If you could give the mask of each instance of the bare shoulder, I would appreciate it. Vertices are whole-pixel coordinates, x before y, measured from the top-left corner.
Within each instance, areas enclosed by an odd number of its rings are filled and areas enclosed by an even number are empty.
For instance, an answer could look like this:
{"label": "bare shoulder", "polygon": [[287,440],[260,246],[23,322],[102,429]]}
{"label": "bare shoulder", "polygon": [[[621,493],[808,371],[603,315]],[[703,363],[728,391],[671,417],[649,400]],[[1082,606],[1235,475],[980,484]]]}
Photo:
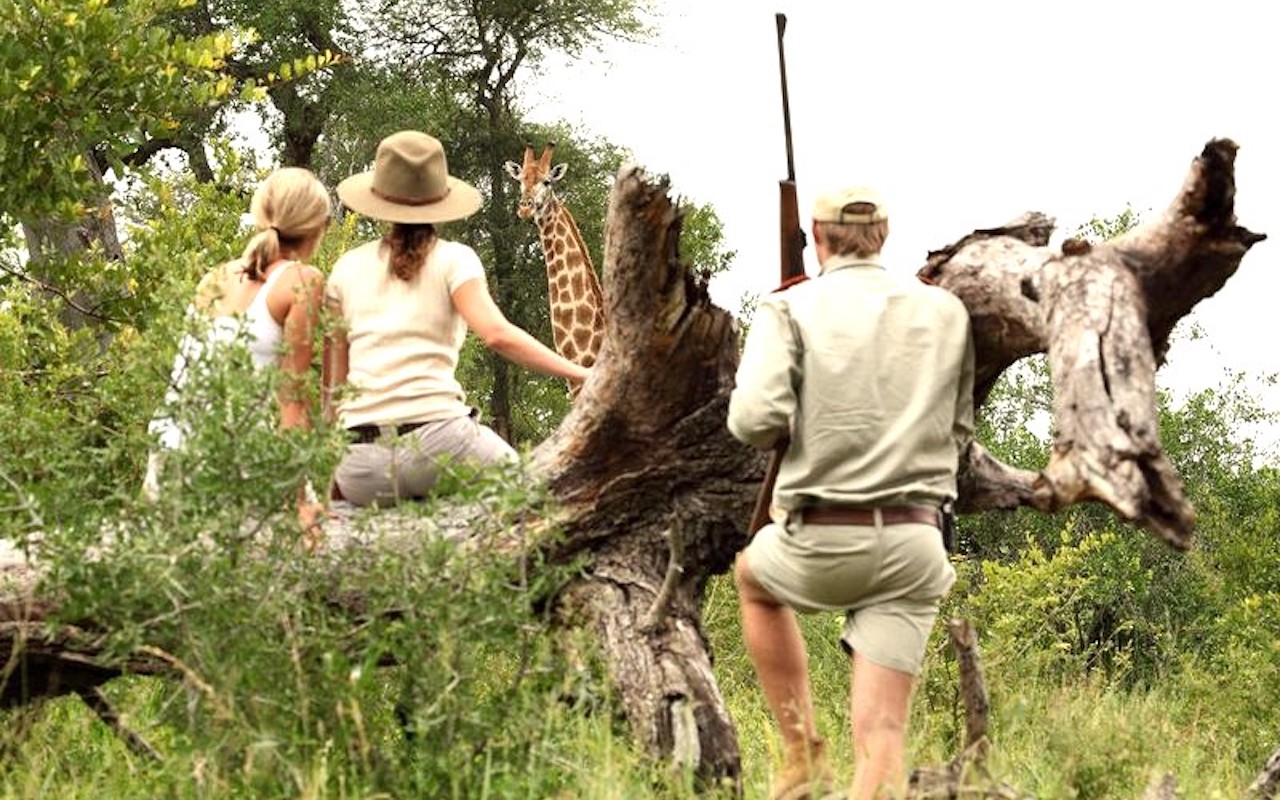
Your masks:
{"label": "bare shoulder", "polygon": [[324,273],[315,266],[296,262],[291,268],[291,275],[286,279],[296,287],[313,287],[317,285],[323,285],[325,278]]}
{"label": "bare shoulder", "polygon": [[305,305],[309,307],[315,306],[323,291],[325,280],[324,274],[316,267],[298,262],[286,266],[288,271],[274,284],[268,303],[272,305],[280,304],[286,308],[292,308],[299,299],[303,300]]}
{"label": "bare shoulder", "polygon": [[229,295],[234,287],[233,281],[239,274],[238,270],[233,269],[237,262],[227,262],[211,269],[203,276],[198,284],[195,292],[194,301],[196,308],[205,313],[216,314],[222,303]]}

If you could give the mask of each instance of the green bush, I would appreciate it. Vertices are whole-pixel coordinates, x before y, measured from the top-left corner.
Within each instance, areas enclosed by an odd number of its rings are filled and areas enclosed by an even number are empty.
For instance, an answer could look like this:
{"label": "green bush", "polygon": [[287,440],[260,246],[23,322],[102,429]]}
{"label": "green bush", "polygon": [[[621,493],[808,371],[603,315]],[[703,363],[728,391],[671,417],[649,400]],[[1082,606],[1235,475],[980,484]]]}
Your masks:
{"label": "green bush", "polygon": [[[372,545],[314,557],[301,550],[294,506],[297,488],[308,478],[323,488],[344,443],[339,432],[319,422],[313,430],[280,433],[275,426],[276,373],[255,370],[243,346],[209,351],[173,405],[163,401],[177,340],[191,325],[184,312],[197,280],[211,266],[234,255],[244,236],[237,229],[251,172],[236,172],[217,187],[177,182],[140,191],[128,248],[128,277],[107,321],[72,328],[59,315],[62,301],[22,282],[0,284],[0,508],[0,537],[34,548],[44,568],[40,596],[59,598],[48,625],[65,633],[77,630],[109,660],[145,658],[168,668],[170,680],[130,680],[107,691],[161,752],[164,764],[138,768],[141,785],[175,797],[545,796],[574,781],[575,765],[550,727],[564,720],[564,684],[598,678],[567,667],[540,610],[569,569],[486,549],[485,537],[521,523],[527,513],[550,516],[543,491],[511,471],[453,475],[441,489],[472,510],[473,540],[461,544],[430,535],[442,506],[423,503],[405,524],[424,533],[394,545]],[[22,769],[0,774],[0,796],[48,796],[48,784],[84,787],[85,796],[138,796],[138,784],[92,779],[62,754],[93,755],[84,764],[121,758],[120,747],[93,724],[83,742],[40,749],[15,730],[13,744],[44,778],[33,788]],[[145,503],[139,493],[150,440],[146,424],[158,412],[192,423],[183,450],[169,454],[160,501]],[[60,703],[50,716],[73,737],[84,721]],[[350,231],[340,228],[328,243],[336,248]],[[93,272],[78,261],[67,276]]]}

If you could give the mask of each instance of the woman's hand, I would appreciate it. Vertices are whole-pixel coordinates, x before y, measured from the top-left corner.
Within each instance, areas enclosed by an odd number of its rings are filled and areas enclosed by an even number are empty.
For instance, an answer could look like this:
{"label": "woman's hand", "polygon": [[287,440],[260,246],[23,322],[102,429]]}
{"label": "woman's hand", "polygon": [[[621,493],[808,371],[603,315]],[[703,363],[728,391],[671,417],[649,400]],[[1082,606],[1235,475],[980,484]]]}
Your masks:
{"label": "woman's hand", "polygon": [[297,512],[299,524],[302,531],[301,543],[308,552],[315,552],[323,548],[325,540],[325,534],[323,525],[328,516],[328,511],[324,503],[320,501],[308,481],[306,487],[300,492],[297,504]]}

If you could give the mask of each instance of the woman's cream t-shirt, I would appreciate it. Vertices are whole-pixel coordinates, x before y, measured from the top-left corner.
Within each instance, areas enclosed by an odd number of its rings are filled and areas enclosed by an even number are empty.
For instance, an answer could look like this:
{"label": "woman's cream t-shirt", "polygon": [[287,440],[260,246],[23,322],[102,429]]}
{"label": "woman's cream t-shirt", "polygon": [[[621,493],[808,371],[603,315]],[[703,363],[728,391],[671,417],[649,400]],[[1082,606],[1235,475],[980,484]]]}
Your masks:
{"label": "woman's cream t-shirt", "polygon": [[483,266],[475,252],[465,244],[438,239],[429,252],[425,266],[408,282],[392,276],[388,267],[389,249],[379,241],[369,242],[342,255],[334,266],[326,287],[327,297],[340,308],[349,346],[348,381],[353,391],[338,409],[343,427],[442,420],[469,414],[465,395],[454,374],[467,327],[452,303],[452,294],[468,280],[484,280]]}

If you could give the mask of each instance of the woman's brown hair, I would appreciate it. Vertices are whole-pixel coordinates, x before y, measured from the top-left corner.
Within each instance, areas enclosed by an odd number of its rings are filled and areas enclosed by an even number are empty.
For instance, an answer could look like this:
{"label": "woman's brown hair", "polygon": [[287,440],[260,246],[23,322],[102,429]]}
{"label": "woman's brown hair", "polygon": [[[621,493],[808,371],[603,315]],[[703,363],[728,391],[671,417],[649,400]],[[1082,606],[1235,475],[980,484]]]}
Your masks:
{"label": "woman's brown hair", "polygon": [[398,279],[408,281],[413,279],[425,264],[427,256],[436,238],[434,224],[417,224],[393,223],[389,231],[383,237],[383,243],[390,248],[389,270]]}

